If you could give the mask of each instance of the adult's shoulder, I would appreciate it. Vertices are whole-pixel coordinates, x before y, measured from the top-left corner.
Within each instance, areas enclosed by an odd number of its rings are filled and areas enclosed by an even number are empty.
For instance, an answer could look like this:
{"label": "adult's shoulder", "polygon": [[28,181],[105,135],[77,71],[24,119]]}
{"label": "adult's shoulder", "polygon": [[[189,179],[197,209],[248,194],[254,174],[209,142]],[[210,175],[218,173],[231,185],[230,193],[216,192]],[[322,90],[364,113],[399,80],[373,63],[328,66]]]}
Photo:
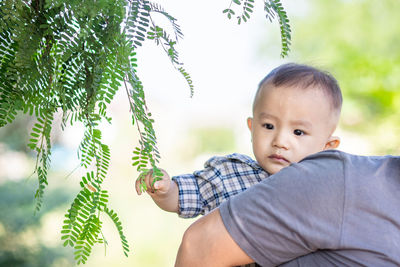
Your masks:
{"label": "adult's shoulder", "polygon": [[302,161],[308,160],[321,159],[325,159],[329,160],[329,159],[342,161],[346,163],[350,163],[367,162],[373,164],[373,162],[377,163],[382,162],[396,162],[400,161],[400,156],[388,155],[383,155],[379,156],[373,155],[372,156],[366,155],[361,155],[353,154],[338,150],[334,149],[336,150],[326,150],[313,154],[310,155],[304,158]]}
{"label": "adult's shoulder", "polygon": [[312,160],[316,160],[325,161],[323,160],[330,161],[346,161],[357,155],[353,155],[339,150],[334,149],[336,150],[326,150],[313,154],[310,155],[306,157],[302,160],[299,162],[302,162]]}
{"label": "adult's shoulder", "polygon": [[[329,150],[320,152],[307,157],[297,164],[294,164],[293,169],[291,173],[301,182],[306,184],[311,183],[315,186],[324,186],[328,183],[333,182],[337,184],[343,184],[344,188],[343,190],[347,192],[347,199],[352,199],[356,196],[360,197],[369,198],[371,192],[376,192],[378,188],[382,190],[382,194],[385,195],[389,192],[400,190],[400,156],[387,155],[377,156],[356,155],[337,150]],[[364,193],[360,194],[361,190]],[[359,192],[356,194],[353,192]]]}
{"label": "adult's shoulder", "polygon": [[290,180],[292,179],[299,180],[295,182],[297,183],[303,180],[307,183],[317,183],[321,182],[324,183],[328,179],[343,180],[346,174],[345,173],[346,165],[352,161],[352,157],[355,156],[338,150],[327,150],[325,151],[319,152],[308,156],[299,162],[297,163],[292,163],[290,166],[283,169],[272,177],[277,177],[274,179],[282,179],[282,178]]}
{"label": "adult's shoulder", "polygon": [[318,165],[321,169],[321,165],[326,168],[327,167],[331,169],[334,166],[342,166],[343,172],[347,175],[355,176],[355,174],[359,174],[356,176],[362,176],[366,175],[368,176],[376,172],[380,172],[380,174],[393,175],[393,171],[394,172],[400,173],[400,156],[386,155],[378,156],[374,156],[358,155],[345,152],[338,150],[326,150],[309,156],[303,159],[300,163],[305,162],[312,162],[316,165]]}

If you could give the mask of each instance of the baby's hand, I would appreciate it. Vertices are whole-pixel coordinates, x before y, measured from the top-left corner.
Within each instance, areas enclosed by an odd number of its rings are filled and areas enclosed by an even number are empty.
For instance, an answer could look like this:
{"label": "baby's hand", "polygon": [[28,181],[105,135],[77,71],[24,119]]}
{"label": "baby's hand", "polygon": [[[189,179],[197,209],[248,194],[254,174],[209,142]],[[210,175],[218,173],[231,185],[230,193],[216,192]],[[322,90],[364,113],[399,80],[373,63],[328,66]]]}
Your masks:
{"label": "baby's hand", "polygon": [[146,191],[151,197],[156,204],[158,206],[165,211],[177,213],[179,212],[179,192],[177,184],[171,180],[167,172],[162,169],[158,169],[162,172],[157,174],[158,177],[161,177],[161,180],[154,182],[155,177],[153,177],[153,169],[142,173],[136,181],[135,187],[138,195],[141,195],[142,191]]}
{"label": "baby's hand", "polygon": [[138,196],[139,195],[145,190],[148,194],[153,195],[162,195],[168,193],[169,189],[170,189],[171,181],[170,177],[166,171],[162,169],[160,169],[163,175],[161,180],[159,180],[153,183],[155,177],[153,177],[153,171],[151,168],[150,170],[143,172],[137,179],[135,185]]}

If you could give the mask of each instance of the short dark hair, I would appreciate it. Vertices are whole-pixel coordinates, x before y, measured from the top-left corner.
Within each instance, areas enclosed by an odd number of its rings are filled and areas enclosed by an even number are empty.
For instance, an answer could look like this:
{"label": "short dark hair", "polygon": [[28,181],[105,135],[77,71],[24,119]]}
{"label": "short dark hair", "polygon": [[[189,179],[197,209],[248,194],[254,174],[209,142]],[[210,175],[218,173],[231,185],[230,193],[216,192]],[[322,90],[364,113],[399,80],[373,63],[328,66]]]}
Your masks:
{"label": "short dark hair", "polygon": [[277,67],[270,72],[259,84],[256,96],[257,99],[260,89],[266,84],[271,84],[276,87],[283,86],[296,86],[305,89],[311,87],[318,87],[330,97],[333,109],[340,113],[342,105],[342,93],[337,81],[329,72],[323,71],[311,66],[294,63],[287,63]]}

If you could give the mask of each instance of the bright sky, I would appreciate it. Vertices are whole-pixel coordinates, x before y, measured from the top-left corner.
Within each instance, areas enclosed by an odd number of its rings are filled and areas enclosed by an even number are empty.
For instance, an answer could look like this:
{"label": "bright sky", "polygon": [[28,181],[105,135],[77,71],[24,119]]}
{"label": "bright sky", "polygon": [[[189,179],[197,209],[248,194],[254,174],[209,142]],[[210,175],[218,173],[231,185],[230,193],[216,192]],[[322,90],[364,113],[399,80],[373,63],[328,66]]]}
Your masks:
{"label": "bright sky", "polygon": [[[218,111],[231,118],[231,112],[243,109],[247,111],[259,80],[270,70],[271,62],[264,62],[263,67],[257,59],[257,43],[260,39],[260,26],[269,26],[269,22],[265,20],[261,8],[250,22],[238,26],[235,20],[228,20],[222,10],[226,8],[230,1],[185,1],[169,0],[162,3],[166,11],[175,17],[184,34],[184,38],[179,43],[178,50],[187,70],[191,74],[195,87],[195,94],[193,98],[189,99],[189,90],[180,74],[172,68],[168,59],[160,48],[152,45],[138,51],[140,68],[139,73],[146,87],[147,97],[162,105],[167,104],[169,108],[183,109],[188,112],[192,109],[196,113],[201,113],[202,117],[207,114],[213,116]],[[266,24],[257,23],[261,20]],[[280,45],[279,38],[276,43]]]}

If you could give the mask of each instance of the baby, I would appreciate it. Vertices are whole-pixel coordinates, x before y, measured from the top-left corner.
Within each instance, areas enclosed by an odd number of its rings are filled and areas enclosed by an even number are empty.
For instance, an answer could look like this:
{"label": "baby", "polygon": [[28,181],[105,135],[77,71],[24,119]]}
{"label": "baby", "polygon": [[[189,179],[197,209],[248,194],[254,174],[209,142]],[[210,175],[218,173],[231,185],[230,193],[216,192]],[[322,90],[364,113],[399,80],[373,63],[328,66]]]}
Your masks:
{"label": "baby", "polygon": [[[207,213],[219,206],[222,201],[247,189],[252,185],[290,165],[300,161],[309,155],[325,150],[337,148],[340,142],[339,138],[333,135],[339,120],[342,103],[342,95],[336,79],[329,74],[307,65],[289,63],[280,66],[271,71],[260,83],[253,102],[253,117],[247,119],[247,125],[251,132],[253,151],[256,161],[247,156],[236,153],[221,157],[213,157],[206,162],[204,169],[190,174],[175,176],[171,179],[167,172],[162,170],[164,176],[151,187],[153,179],[151,171],[144,178],[147,188],[147,192],[161,209],[177,213],[182,217],[188,218]],[[137,194],[141,194],[140,188],[141,178],[136,181]]]}

